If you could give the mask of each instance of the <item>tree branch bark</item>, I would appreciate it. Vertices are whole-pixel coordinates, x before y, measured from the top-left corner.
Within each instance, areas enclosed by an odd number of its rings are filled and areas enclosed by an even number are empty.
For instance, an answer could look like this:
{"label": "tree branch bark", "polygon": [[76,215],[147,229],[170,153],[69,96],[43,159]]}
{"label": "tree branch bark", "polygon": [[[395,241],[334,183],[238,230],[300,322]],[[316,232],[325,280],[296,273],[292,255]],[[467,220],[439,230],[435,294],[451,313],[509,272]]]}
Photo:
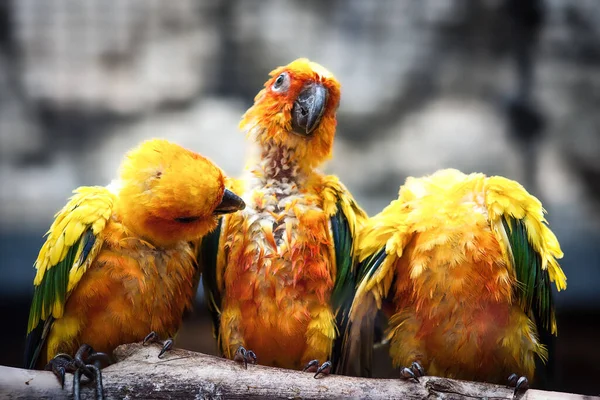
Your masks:
{"label": "tree branch bark", "polygon": [[[314,380],[313,374],[249,364],[247,370],[233,361],[180,349],[171,350],[162,360],[157,357],[160,350],[159,345],[142,346],[138,344],[129,344],[118,347],[114,354],[118,362],[103,370],[103,383],[106,399],[126,399],[241,398],[254,398],[269,399],[292,398],[316,399],[333,398],[386,399],[458,399],[462,398],[513,399],[512,389],[503,386],[433,377],[422,377],[420,383],[391,379],[367,379],[332,375]],[[31,398],[62,398],[71,397],[72,375],[68,374],[65,381],[65,389],[61,389],[55,376],[50,372],[29,370],[0,366],[0,398],[18,399]],[[522,395],[518,395],[516,399],[532,400],[543,399],[600,399],[595,397],[535,390],[529,390]],[[82,385],[82,399],[94,399],[94,391],[92,387]]]}

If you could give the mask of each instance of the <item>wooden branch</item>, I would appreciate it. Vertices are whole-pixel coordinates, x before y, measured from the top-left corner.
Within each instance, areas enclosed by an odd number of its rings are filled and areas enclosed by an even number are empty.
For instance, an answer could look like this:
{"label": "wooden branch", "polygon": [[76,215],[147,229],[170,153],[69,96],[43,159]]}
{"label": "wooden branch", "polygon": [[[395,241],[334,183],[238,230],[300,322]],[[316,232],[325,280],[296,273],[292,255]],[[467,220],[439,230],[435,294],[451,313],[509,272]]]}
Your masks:
{"label": "wooden branch", "polygon": [[[234,361],[175,348],[162,359],[157,358],[160,349],[159,345],[142,346],[138,344],[122,345],[114,351],[118,362],[103,370],[103,382],[106,399],[120,399],[247,398],[259,398],[264,399],[287,398],[322,399],[327,398],[398,399],[451,399],[466,398],[513,399],[512,389],[502,386],[432,377],[423,377],[419,383],[393,379],[368,379],[332,375],[314,380],[313,374],[249,364],[247,371]],[[29,370],[0,366],[0,398],[18,399],[29,398],[62,398],[71,397],[72,375],[68,373],[65,383],[65,390],[61,389],[55,376],[50,372]],[[535,390],[528,390],[516,399],[593,399],[588,396]],[[82,399],[94,399],[94,392],[91,387],[83,386]]]}

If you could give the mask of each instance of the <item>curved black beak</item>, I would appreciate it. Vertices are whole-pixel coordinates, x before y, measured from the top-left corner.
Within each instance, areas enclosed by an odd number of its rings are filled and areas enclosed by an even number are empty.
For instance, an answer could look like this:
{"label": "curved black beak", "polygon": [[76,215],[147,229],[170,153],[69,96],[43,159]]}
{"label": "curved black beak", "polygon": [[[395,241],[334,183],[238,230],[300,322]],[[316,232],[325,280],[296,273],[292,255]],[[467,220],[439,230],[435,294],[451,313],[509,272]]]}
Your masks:
{"label": "curved black beak", "polygon": [[318,125],[324,112],[327,101],[328,94],[327,90],[323,85],[316,83],[308,83],[301,91],[293,105],[292,112],[292,131],[297,134],[304,136],[309,136],[315,129]]}
{"label": "curved black beak", "polygon": [[228,189],[225,189],[223,195],[221,202],[213,212],[214,215],[218,215],[230,213],[241,210],[245,208],[245,202],[238,196],[234,193]]}

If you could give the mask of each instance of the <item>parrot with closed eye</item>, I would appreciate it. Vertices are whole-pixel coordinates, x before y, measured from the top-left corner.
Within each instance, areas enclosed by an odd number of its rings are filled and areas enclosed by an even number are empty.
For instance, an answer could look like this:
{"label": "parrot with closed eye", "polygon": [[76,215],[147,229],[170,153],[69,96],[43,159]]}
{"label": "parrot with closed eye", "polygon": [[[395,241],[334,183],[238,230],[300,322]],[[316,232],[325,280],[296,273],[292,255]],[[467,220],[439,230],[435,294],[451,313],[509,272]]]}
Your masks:
{"label": "parrot with closed eye", "polygon": [[128,153],[121,165],[119,178],[108,186],[79,187],[65,207],[57,213],[35,263],[34,293],[29,316],[25,359],[27,368],[45,368],[53,371],[64,385],[65,372],[84,368],[98,354],[112,352],[118,345],[143,340],[150,331],[157,337],[172,337],[178,330],[185,310],[191,307],[199,279],[194,243],[217,227],[218,216],[244,208],[243,200],[225,187],[225,179],[220,169],[207,159],[178,145],[162,139],[153,139],[143,143]]}

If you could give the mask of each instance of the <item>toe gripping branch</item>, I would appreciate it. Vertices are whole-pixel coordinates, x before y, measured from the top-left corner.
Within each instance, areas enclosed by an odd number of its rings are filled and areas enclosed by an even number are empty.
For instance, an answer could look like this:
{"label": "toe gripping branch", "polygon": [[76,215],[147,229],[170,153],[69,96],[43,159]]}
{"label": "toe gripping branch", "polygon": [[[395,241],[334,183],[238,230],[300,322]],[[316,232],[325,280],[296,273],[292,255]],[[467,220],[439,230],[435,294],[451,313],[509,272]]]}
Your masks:
{"label": "toe gripping branch", "polygon": [[510,387],[514,387],[514,390],[513,395],[515,395],[520,391],[526,391],[529,387],[529,383],[528,379],[524,376],[520,376],[520,377],[516,374],[512,373],[508,378],[508,386]]}
{"label": "toe gripping branch", "polygon": [[409,379],[413,379],[417,382],[419,382],[419,378],[425,376],[425,372],[423,368],[420,364],[420,363],[416,361],[412,363],[410,368],[405,367],[401,369],[400,374],[401,378],[408,380]]}
{"label": "toe gripping branch", "polygon": [[95,382],[95,391],[97,399],[104,399],[102,383],[102,377],[100,369],[102,366],[110,364],[110,359],[107,354],[99,352],[95,352],[91,346],[84,344],[76,352],[75,357],[62,353],[57,354],[48,364],[45,369],[50,370],[57,376],[62,387],[64,387],[65,376],[66,372],[74,373],[73,384],[73,399],[79,400],[81,396],[82,373],[87,380],[82,382],[85,384]]}
{"label": "toe gripping branch", "polygon": [[314,378],[316,379],[320,373],[325,376],[330,374],[332,369],[332,365],[331,361],[326,361],[319,367],[319,360],[315,359],[308,362],[304,368],[302,372],[315,372]]}
{"label": "toe gripping branch", "polygon": [[171,338],[169,338],[163,342],[159,338],[158,334],[154,331],[151,331],[144,339],[142,344],[145,346],[150,343],[158,343],[164,345],[158,355],[159,360],[164,356],[164,354],[172,349],[175,341]]}
{"label": "toe gripping branch", "polygon": [[234,356],[233,360],[237,362],[243,363],[245,368],[247,369],[247,364],[250,363],[254,365],[257,361],[257,357],[253,350],[246,350],[243,346],[239,346]]}

